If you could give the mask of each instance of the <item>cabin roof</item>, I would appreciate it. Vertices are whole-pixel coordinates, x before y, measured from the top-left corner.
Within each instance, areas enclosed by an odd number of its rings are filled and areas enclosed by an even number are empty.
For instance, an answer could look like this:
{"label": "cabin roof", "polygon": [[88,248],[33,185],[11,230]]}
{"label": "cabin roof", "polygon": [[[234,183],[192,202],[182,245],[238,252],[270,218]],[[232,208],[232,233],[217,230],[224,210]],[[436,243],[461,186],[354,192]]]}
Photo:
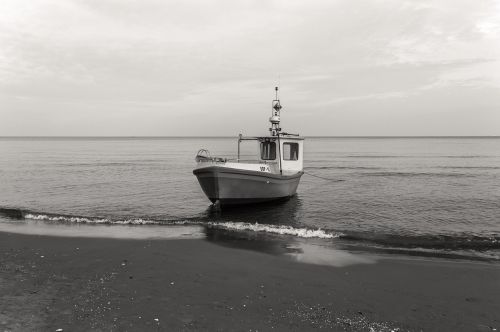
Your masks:
{"label": "cabin roof", "polygon": [[239,140],[259,140],[266,139],[275,140],[279,138],[281,139],[292,140],[303,140],[306,138],[296,135],[289,135],[269,136],[244,136],[240,135],[239,138]]}

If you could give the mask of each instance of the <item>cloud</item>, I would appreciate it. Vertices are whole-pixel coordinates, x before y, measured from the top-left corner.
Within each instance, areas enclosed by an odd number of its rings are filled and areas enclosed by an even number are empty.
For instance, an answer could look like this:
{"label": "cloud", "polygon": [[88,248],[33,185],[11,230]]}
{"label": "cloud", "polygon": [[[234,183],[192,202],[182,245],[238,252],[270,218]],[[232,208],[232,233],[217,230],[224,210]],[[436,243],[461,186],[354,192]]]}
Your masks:
{"label": "cloud", "polygon": [[[0,124],[0,133],[12,135],[32,132],[39,122],[29,120],[34,111],[42,113],[47,124],[38,134],[54,134],[66,132],[64,128],[72,127],[81,135],[105,134],[104,128],[115,122],[122,124],[113,130],[114,135],[128,135],[132,126],[135,134],[174,135],[185,132],[188,123],[212,123],[209,129],[194,126],[206,134],[234,134],[232,127],[240,127],[238,120],[244,119],[249,126],[247,132],[265,130],[269,103],[274,85],[280,80],[289,124],[314,134],[315,124],[301,122],[301,113],[324,115],[342,106],[361,116],[383,113],[409,97],[417,105],[425,105],[430,95],[469,88],[483,92],[470,95],[485,98],[493,105],[498,105],[500,82],[500,1],[479,2],[440,0],[310,1],[207,1],[57,0],[14,1],[4,0],[0,7],[0,115],[9,116],[13,123],[23,123],[23,130]],[[431,106],[437,109],[451,109],[463,105],[463,99],[446,98]],[[473,112],[462,111],[461,115],[475,122]],[[335,121],[349,123],[350,116],[342,115]],[[325,127],[319,135],[338,134]],[[375,102],[368,112],[362,102]],[[468,100],[470,107],[482,104],[476,100]],[[163,121],[173,125],[160,126],[150,123]],[[445,129],[447,121],[436,119],[437,123]],[[230,114],[238,114],[240,118],[230,118]],[[94,122],[104,123],[98,129]]]}

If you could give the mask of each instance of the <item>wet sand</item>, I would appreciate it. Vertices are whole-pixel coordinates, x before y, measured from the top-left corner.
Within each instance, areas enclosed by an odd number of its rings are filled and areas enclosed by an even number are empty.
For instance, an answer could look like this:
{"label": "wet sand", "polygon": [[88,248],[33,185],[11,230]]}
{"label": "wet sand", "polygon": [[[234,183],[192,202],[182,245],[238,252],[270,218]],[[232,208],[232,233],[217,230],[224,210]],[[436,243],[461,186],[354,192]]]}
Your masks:
{"label": "wet sand", "polygon": [[94,238],[76,238],[13,234],[0,232],[0,330],[84,331],[88,330],[121,331],[221,330],[230,331],[308,330],[318,328],[342,331],[389,331],[394,329],[416,331],[491,331],[500,329],[500,266],[496,264],[440,259],[420,259],[392,256],[379,256],[374,263],[337,266],[299,263],[283,256],[232,248],[204,240],[129,240]]}

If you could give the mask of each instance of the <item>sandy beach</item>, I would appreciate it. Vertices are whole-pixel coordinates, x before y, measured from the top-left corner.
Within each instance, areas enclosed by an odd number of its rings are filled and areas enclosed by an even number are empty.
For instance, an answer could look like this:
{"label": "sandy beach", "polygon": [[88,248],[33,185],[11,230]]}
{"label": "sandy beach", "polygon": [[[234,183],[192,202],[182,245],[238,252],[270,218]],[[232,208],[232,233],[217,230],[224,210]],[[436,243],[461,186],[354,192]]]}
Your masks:
{"label": "sandy beach", "polygon": [[251,331],[324,329],[337,331],[407,331],[493,331],[500,328],[500,266],[494,264],[452,260],[411,258],[395,256],[380,256],[373,264],[357,264],[341,267],[300,263],[281,256],[248,250],[234,249],[204,240],[127,240],[57,237],[0,233],[0,330],[5,331],[55,331],[59,329],[66,331],[155,331],[192,330]]}

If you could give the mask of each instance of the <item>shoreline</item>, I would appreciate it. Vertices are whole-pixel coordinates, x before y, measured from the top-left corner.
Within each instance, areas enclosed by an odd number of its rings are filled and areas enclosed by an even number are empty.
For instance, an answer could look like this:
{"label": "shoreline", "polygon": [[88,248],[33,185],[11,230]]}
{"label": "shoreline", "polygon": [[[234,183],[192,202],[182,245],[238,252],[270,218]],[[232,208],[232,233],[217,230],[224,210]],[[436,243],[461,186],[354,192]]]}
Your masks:
{"label": "shoreline", "polygon": [[423,331],[492,331],[500,328],[500,265],[488,263],[403,257],[381,257],[374,262],[340,266],[301,263],[281,256],[220,245],[213,241],[194,239],[157,240],[62,237],[17,234],[0,232],[0,330],[58,330],[142,330],[146,331],[181,330],[307,330],[318,328],[340,331],[376,330]]}

